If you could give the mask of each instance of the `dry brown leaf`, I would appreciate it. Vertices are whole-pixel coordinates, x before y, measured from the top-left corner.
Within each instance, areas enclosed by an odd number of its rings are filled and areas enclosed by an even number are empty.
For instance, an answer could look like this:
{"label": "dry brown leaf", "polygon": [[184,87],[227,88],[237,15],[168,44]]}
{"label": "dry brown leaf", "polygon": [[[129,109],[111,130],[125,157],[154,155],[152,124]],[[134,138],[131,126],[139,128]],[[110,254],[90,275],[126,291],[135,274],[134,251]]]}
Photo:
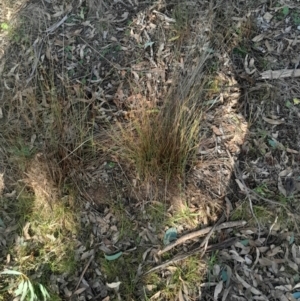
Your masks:
{"label": "dry brown leaf", "polygon": [[279,192],[280,190],[280,193],[286,197],[287,196],[287,192],[282,182],[281,177],[278,177],[278,187],[277,185]]}
{"label": "dry brown leaf", "polygon": [[223,289],[223,281],[220,281],[216,286],[214,292],[214,301],[217,301],[219,296]]}
{"label": "dry brown leaf", "polygon": [[262,295],[260,296],[264,298],[260,300],[263,300],[268,301],[268,298],[263,295],[262,292],[255,288],[249,284],[236,272],[235,274],[238,281],[240,281],[240,282],[245,288],[250,290],[253,294],[258,295]]}
{"label": "dry brown leaf", "polygon": [[275,125],[279,125],[285,122],[284,120],[276,120],[265,117],[263,117],[263,120],[270,124]]}
{"label": "dry brown leaf", "polygon": [[296,150],[290,149],[291,148],[286,148],[286,151],[289,153],[297,154],[300,153]]}
{"label": "dry brown leaf", "polygon": [[106,286],[111,289],[118,290],[121,283],[122,282],[113,282],[111,283],[106,283]]}
{"label": "dry brown leaf", "polygon": [[73,293],[77,295],[78,295],[85,291],[87,288],[85,287],[78,289]]}
{"label": "dry brown leaf", "polygon": [[185,301],[185,299],[183,295],[181,288],[178,293],[177,297],[179,301]]}
{"label": "dry brown leaf", "polygon": [[251,40],[254,42],[258,42],[262,40],[264,40],[262,39],[266,36],[265,35],[263,32],[262,34],[260,34],[256,36]]}
{"label": "dry brown leaf", "polygon": [[222,135],[222,133],[216,126],[212,125],[211,127],[215,135],[220,136]]}

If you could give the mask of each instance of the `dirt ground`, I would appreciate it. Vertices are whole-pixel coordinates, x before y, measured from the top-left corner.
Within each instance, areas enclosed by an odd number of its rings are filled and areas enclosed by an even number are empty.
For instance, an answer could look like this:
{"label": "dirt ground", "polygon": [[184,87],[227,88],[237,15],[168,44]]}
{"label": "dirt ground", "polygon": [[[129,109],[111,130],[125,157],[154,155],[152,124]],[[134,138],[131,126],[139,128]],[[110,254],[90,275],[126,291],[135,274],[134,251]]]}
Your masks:
{"label": "dirt ground", "polygon": [[[216,1],[140,1],[136,0],[24,1],[3,0],[0,5],[0,157],[0,300],[281,300],[300,300],[299,278],[300,250],[299,246],[300,146],[299,122],[300,116],[300,2],[296,0]],[[182,163],[183,173],[176,172],[167,182],[159,172],[145,176],[150,166],[163,165],[165,161],[139,160],[137,148],[144,144],[152,151],[153,145],[147,145],[138,126],[146,116],[158,116],[167,102],[182,110],[185,122],[196,111],[197,141],[192,137],[186,160]],[[167,130],[161,140],[151,140],[166,145],[169,138]],[[185,130],[182,140],[190,133]]]}

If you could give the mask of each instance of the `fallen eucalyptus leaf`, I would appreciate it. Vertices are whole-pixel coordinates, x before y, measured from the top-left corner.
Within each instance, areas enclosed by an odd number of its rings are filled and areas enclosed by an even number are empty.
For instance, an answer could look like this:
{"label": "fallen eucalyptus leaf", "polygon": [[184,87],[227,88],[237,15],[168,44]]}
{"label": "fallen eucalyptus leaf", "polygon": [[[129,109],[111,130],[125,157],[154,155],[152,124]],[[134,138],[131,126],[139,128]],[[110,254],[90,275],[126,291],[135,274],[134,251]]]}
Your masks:
{"label": "fallen eucalyptus leaf", "polygon": [[115,289],[118,290],[121,283],[122,282],[114,282],[110,283],[106,283],[106,286],[111,289]]}
{"label": "fallen eucalyptus leaf", "polygon": [[105,253],[105,258],[110,261],[116,260],[117,259],[122,255],[122,251],[121,251],[115,254],[109,255],[107,255]]}

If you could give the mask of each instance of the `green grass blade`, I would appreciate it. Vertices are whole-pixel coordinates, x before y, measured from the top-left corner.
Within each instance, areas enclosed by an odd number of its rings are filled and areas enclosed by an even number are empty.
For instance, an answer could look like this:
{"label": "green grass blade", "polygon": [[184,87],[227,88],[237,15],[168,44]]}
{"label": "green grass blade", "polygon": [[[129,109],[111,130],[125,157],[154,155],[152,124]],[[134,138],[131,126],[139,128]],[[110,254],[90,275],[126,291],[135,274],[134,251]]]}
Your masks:
{"label": "green grass blade", "polygon": [[28,283],[30,283],[29,281],[25,281],[23,288],[22,295],[20,301],[24,301],[26,296],[27,296],[28,292]]}
{"label": "green grass blade", "polygon": [[22,273],[18,271],[12,270],[5,270],[2,272],[0,272],[0,274],[5,275],[22,275]]}
{"label": "green grass blade", "polygon": [[25,281],[23,280],[19,283],[18,287],[14,292],[15,296],[18,296],[22,294],[24,285],[25,285]]}

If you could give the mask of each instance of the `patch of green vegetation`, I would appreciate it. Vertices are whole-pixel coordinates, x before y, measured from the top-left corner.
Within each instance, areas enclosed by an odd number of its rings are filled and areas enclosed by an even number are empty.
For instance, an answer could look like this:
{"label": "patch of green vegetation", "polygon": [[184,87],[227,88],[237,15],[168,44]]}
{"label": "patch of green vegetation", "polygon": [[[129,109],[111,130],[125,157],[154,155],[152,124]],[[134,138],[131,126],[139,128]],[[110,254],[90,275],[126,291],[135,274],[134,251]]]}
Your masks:
{"label": "patch of green vegetation", "polygon": [[271,219],[272,221],[273,214],[267,206],[261,205],[254,205],[253,207],[253,211],[255,215],[259,222],[264,222],[262,223],[270,222]]}
{"label": "patch of green vegetation", "polygon": [[[14,259],[14,269],[25,275],[28,279],[33,278],[33,288],[38,283],[48,290],[51,296],[50,300],[61,300],[55,293],[50,290],[50,276],[56,274],[69,273],[69,275],[73,274],[77,268],[78,263],[75,258],[75,248],[74,241],[70,238],[78,232],[78,228],[76,216],[76,210],[67,206],[62,200],[54,200],[50,206],[44,200],[38,199],[34,193],[23,189],[19,194],[17,199],[13,202],[7,202],[1,198],[0,208],[5,205],[5,211],[10,213],[12,218],[18,221],[19,228],[16,230],[19,234],[17,241],[11,245],[6,245],[9,252]],[[12,278],[9,285],[7,282],[7,287],[12,295],[11,286],[15,288],[20,285],[20,279],[16,279],[15,283]],[[36,294],[40,296],[39,289]]]}
{"label": "patch of green vegetation", "polygon": [[[266,59],[263,57],[257,57],[257,61],[258,63],[257,65],[259,69],[263,70],[267,70],[271,68],[271,64],[269,60],[268,62],[268,59]],[[256,48],[255,45],[254,48]]]}
{"label": "patch of green vegetation", "polygon": [[213,79],[207,83],[208,87],[208,92],[214,94],[215,94],[219,93],[221,89],[220,84],[218,78],[215,78]]}
{"label": "patch of green vegetation", "polygon": [[193,212],[185,202],[184,208],[183,208],[175,213],[172,217],[169,218],[168,223],[175,227],[179,225],[186,224],[192,226],[197,226],[199,222],[199,219],[200,213],[196,212]]}
{"label": "patch of green vegetation", "polygon": [[13,213],[14,217],[18,220],[18,224],[22,227],[31,215],[33,206],[35,201],[35,199],[34,195],[32,191],[30,191],[23,186],[24,187],[19,187],[17,188],[22,190],[18,197],[16,201],[14,202],[9,201],[8,199],[2,198],[1,201],[2,204],[7,204],[6,206],[6,210]]}
{"label": "patch of green vegetation", "polygon": [[188,20],[189,22],[191,12],[190,9],[185,2],[186,1],[181,1],[183,2],[178,2],[174,7],[172,11],[172,17],[175,21],[175,26],[174,24],[175,29],[179,32],[186,29],[188,26]]}
{"label": "patch of green vegetation", "polygon": [[118,52],[122,50],[122,46],[120,45],[115,45],[114,47],[114,51]]}
{"label": "patch of green vegetation", "polygon": [[242,57],[242,58],[246,58],[245,57],[248,53],[248,51],[246,47],[244,46],[238,46],[234,48],[233,49],[233,54],[235,54]]}
{"label": "patch of green vegetation", "polygon": [[[287,6],[284,6],[276,12],[275,17],[277,20],[281,21],[285,19],[289,16],[290,16],[291,21],[294,26],[299,26],[300,24],[300,14],[299,10],[291,9]],[[277,6],[281,7],[281,4],[277,4]]]}
{"label": "patch of green vegetation", "polygon": [[263,197],[268,198],[270,196],[271,192],[268,188],[266,183],[262,183],[254,189],[254,191]]}
{"label": "patch of green vegetation", "polygon": [[125,237],[135,239],[139,239],[136,234],[137,233],[133,230],[134,228],[134,224],[126,210],[124,205],[123,205],[121,200],[119,200],[115,203],[111,205],[111,209],[114,215],[117,217],[118,221],[117,227],[119,232],[119,238],[121,239]]}
{"label": "patch of green vegetation", "polygon": [[300,24],[300,12],[298,11],[293,11],[291,14],[292,21],[295,26],[299,26]]}
{"label": "patch of green vegetation", "polygon": [[8,23],[4,22],[3,21],[0,25],[0,28],[5,31],[9,31],[10,27]]}
{"label": "patch of green vegetation", "polygon": [[165,202],[154,202],[156,203],[151,203],[145,208],[145,212],[146,216],[145,218],[150,220],[155,226],[160,227],[161,227],[166,224],[167,217],[166,214],[167,209],[166,206]]}
{"label": "patch of green vegetation", "polygon": [[7,269],[2,272],[0,272],[0,275],[4,275],[9,277],[17,277],[12,287],[10,287],[10,290],[14,289],[14,296],[15,296],[22,301],[26,299],[31,301],[36,300],[43,300],[45,301],[50,300],[51,297],[48,292],[46,288],[40,283],[34,282],[30,279],[24,274],[16,270],[11,270]]}
{"label": "patch of green vegetation", "polygon": [[139,264],[142,260],[142,253],[131,253],[127,254],[123,253],[121,257],[113,261],[109,261],[102,256],[98,259],[100,263],[102,271],[106,277],[106,281],[109,283],[119,281],[121,282],[119,292],[123,300],[131,300],[136,295],[137,291],[136,285],[137,281],[136,277],[138,269]]}
{"label": "patch of green vegetation", "polygon": [[102,49],[100,53],[102,56],[106,56],[107,54],[111,52],[111,48],[109,47],[105,47],[107,48]]}
{"label": "patch of green vegetation", "polygon": [[214,252],[213,251],[207,260],[207,276],[208,282],[213,281],[213,280],[211,276],[215,265],[218,264],[219,259],[218,258],[218,251]]}
{"label": "patch of green vegetation", "polygon": [[244,201],[236,207],[233,211],[231,215],[231,220],[235,221],[236,220],[249,220],[249,218],[251,218],[248,205],[246,201]]}
{"label": "patch of green vegetation", "polygon": [[289,7],[288,6],[284,6],[282,9],[278,10],[275,16],[276,19],[280,21],[285,19],[288,15],[290,11]]}
{"label": "patch of green vegetation", "polygon": [[11,155],[12,160],[16,162],[24,172],[26,165],[26,164],[34,155],[36,151],[37,150],[28,144],[30,143],[25,142],[23,138],[20,135],[15,141],[14,145],[9,149],[9,151]]}
{"label": "patch of green vegetation", "polygon": [[174,265],[168,268],[168,272],[169,272],[165,278],[161,278],[160,276],[155,273],[148,275],[145,279],[144,283],[152,286],[153,290],[150,292],[146,292],[147,297],[151,299],[151,298],[156,292],[160,291],[160,300],[177,300],[180,291],[188,290],[190,296],[195,296],[199,293],[197,288],[203,280],[205,273],[203,273],[205,265],[199,260],[198,256],[195,255],[188,258],[177,265]]}

